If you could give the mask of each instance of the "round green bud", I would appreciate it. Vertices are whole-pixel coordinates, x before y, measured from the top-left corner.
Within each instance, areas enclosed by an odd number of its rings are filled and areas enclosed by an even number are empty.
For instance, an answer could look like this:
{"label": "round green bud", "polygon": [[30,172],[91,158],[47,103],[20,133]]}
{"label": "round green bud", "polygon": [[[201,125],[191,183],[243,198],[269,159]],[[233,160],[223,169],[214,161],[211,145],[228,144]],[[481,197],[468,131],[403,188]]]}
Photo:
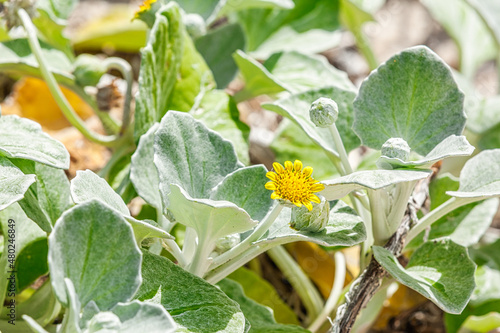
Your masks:
{"label": "round green bud", "polygon": [[381,152],[382,155],[391,158],[397,158],[403,161],[408,161],[410,154],[410,150],[411,150],[409,146],[405,140],[401,138],[390,138],[382,145]]}
{"label": "round green bud", "polygon": [[100,79],[102,75],[106,73],[107,70],[103,63],[102,59],[89,54],[82,54],[78,56],[74,64],[73,74],[75,77],[75,82],[79,85],[83,87],[88,86],[96,86]]}
{"label": "round green bud", "polygon": [[202,16],[201,16],[197,14],[186,14],[183,18],[183,22],[188,33],[193,39],[195,39],[206,34],[207,29],[206,28],[206,24]]}
{"label": "round green bud", "polygon": [[223,252],[227,251],[237,245],[240,241],[240,234],[236,233],[235,234],[231,234],[218,239],[216,242],[216,250],[219,252]]}
{"label": "round green bud", "polygon": [[327,127],[335,123],[338,118],[338,106],[336,102],[331,99],[322,97],[312,103],[309,113],[311,121],[318,127]]}
{"label": "round green bud", "polygon": [[320,196],[321,202],[318,204],[313,205],[313,209],[310,211],[304,206],[300,207],[296,207],[296,206],[292,208],[290,226],[294,229],[299,231],[303,231],[318,232],[325,228],[329,220],[330,206],[328,201],[324,197]]}

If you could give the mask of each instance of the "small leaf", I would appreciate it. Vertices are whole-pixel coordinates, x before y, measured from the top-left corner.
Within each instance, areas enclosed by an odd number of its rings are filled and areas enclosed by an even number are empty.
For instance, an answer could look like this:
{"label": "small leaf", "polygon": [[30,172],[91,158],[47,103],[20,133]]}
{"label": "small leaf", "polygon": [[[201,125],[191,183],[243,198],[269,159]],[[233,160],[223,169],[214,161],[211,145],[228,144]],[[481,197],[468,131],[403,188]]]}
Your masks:
{"label": "small leaf", "polygon": [[[431,240],[439,238],[448,237],[454,242],[465,247],[471,246],[477,243],[482,235],[486,232],[498,210],[499,198],[492,198],[480,203],[473,203],[460,207],[436,221],[432,225],[429,233],[427,239]],[[423,242],[424,234],[428,231],[424,231],[409,243],[406,249],[414,249],[419,247]]]}
{"label": "small leaf", "polygon": [[466,162],[460,174],[460,185],[458,191],[448,191],[447,194],[451,196],[462,198],[485,197],[483,198],[500,196],[500,149],[483,151]]}
{"label": "small leaf", "polygon": [[426,155],[438,144],[452,134],[460,135],[464,128],[466,118],[463,108],[464,95],[458,88],[448,67],[436,54],[426,47],[418,46],[406,50],[394,56],[378,67],[361,85],[359,93],[354,102],[354,130],[362,140],[363,144],[378,150],[390,138],[403,138],[413,150],[422,155]]}
{"label": "small leaf", "polygon": [[127,302],[137,290],[141,282],[140,270],[141,260],[141,254],[136,244],[132,229],[120,214],[99,201],[93,200],[76,206],[64,213],[58,221],[49,239],[49,262],[52,284],[57,297],[62,304],[67,305],[69,301],[64,288],[64,279],[70,279],[73,283],[80,302],[84,306],[91,301],[95,301],[99,308],[105,310],[109,309],[119,302]]}
{"label": "small leaf", "polygon": [[336,200],[341,198],[353,191],[360,189],[369,189],[376,190],[396,184],[404,182],[411,182],[423,179],[429,176],[429,172],[427,171],[386,170],[367,170],[355,172],[349,175],[322,182],[325,186],[324,190],[319,193],[329,200]]}
{"label": "small leaf", "polygon": [[7,159],[0,156],[0,211],[6,208],[15,202],[23,199],[25,193],[35,181],[35,175],[26,175]]}
{"label": "small leaf", "polygon": [[174,216],[176,221],[195,230],[199,236],[215,242],[216,239],[235,233],[242,233],[249,230],[257,224],[257,221],[252,220],[248,213],[231,202],[227,201],[218,201],[207,199],[193,199],[183,189],[176,185],[171,185],[171,191],[169,195],[169,199],[171,203],[169,209]]}
{"label": "small leaf", "polygon": [[164,210],[169,207],[168,194],[170,190],[170,184],[178,184],[193,198],[208,198],[213,187],[223,180],[225,176],[239,168],[240,166],[231,143],[221,138],[219,134],[208,129],[201,123],[195,120],[189,115],[184,113],[171,111],[163,118],[159,128],[156,133],[154,147],[155,151],[154,162],[158,170],[160,182],[160,191],[162,196]]}
{"label": "small leaf", "polygon": [[142,274],[143,282],[135,297],[140,300],[145,300],[154,297],[161,288],[161,305],[169,312],[176,322],[186,328],[179,330],[184,332],[223,333],[235,333],[244,332],[245,324],[245,319],[237,303],[228,298],[220,289],[189,273],[165,258],[147,252],[143,252]]}
{"label": "small leaf", "polygon": [[470,145],[465,136],[461,136],[451,135],[437,145],[424,157],[415,161],[403,161],[397,158],[392,158],[385,156],[381,156],[377,163],[380,168],[388,169],[407,168],[429,169],[435,162],[449,157],[460,156],[467,156],[471,155],[475,148],[471,145]]}
{"label": "small leaf", "polygon": [[466,306],[475,287],[474,278],[475,264],[470,260],[466,248],[456,244],[450,240],[445,239],[437,241],[427,242],[414,252],[407,266],[403,268],[395,256],[383,247],[373,246],[373,253],[376,259],[397,281],[427,297],[447,313],[460,313]]}
{"label": "small leaf", "polygon": [[130,178],[139,196],[149,204],[157,209],[162,209],[162,203],[159,188],[159,179],[158,172],[154,163],[154,147],[153,149],[155,133],[159,126],[159,124],[154,124],[145,134],[141,136],[136,150],[132,156],[131,165]]}
{"label": "small leaf", "polygon": [[272,310],[254,301],[246,296],[241,286],[236,282],[230,279],[224,279],[217,284],[225,294],[238,303],[243,313],[250,324],[250,328],[249,333],[261,333],[268,332],[281,333],[309,332],[311,332],[297,325],[286,325],[278,323],[275,321]]}
{"label": "small leaf", "polygon": [[358,244],[366,239],[366,233],[364,223],[354,210],[338,199],[332,206],[330,213],[328,222],[325,228],[319,232],[303,231],[299,231],[295,230],[290,227],[291,209],[284,209],[265,235],[253,244],[260,244],[269,243],[275,245],[284,244],[297,241],[308,241],[325,246],[352,246]]}
{"label": "small leaf", "polygon": [[342,138],[346,150],[350,151],[360,146],[360,141],[357,135],[352,131],[353,117],[353,108],[352,103],[355,97],[355,93],[336,87],[328,87],[326,88],[311,90],[283,98],[271,104],[263,104],[262,107],[275,112],[291,120],[300,127],[314,142],[332,155],[338,156],[337,148],[335,146],[329,129],[316,127],[310,119],[309,112],[311,104],[320,97],[325,97],[333,99],[337,104],[339,108],[339,113],[338,118],[335,124]]}
{"label": "small leaf", "polygon": [[56,168],[65,169],[69,169],[69,154],[63,144],[43,132],[40,125],[30,120],[13,115],[0,117],[0,133],[3,133],[0,137],[0,154],[10,158],[20,158],[42,163]]}
{"label": "small leaf", "polygon": [[270,197],[269,191],[265,189],[265,185],[268,181],[266,177],[267,170],[263,165],[258,165],[239,169],[228,175],[214,189],[209,198],[213,200],[223,200],[231,202],[242,208],[255,220],[262,220],[265,216],[272,205],[273,201]]}

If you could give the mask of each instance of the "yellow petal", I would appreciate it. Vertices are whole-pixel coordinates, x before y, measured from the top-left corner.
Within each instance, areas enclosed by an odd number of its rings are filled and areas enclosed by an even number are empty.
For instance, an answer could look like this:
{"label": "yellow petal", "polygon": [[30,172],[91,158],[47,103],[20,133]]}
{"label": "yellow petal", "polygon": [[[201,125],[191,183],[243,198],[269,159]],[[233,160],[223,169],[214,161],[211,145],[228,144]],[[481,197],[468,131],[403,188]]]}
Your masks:
{"label": "yellow petal", "polygon": [[303,165],[301,161],[299,160],[295,160],[294,163],[294,170],[298,172],[300,172],[302,169]]}
{"label": "yellow petal", "polygon": [[277,188],[275,183],[271,181],[272,182],[268,182],[265,184],[265,188],[269,190],[273,190],[273,191],[277,189],[275,188]]}
{"label": "yellow petal", "polygon": [[315,195],[311,195],[308,199],[311,201],[319,204],[321,201],[321,199]]}
{"label": "yellow petal", "polygon": [[310,212],[313,208],[312,204],[308,201],[307,202],[303,202],[305,207],[307,207],[307,208]]}
{"label": "yellow petal", "polygon": [[311,189],[312,192],[317,192],[321,191],[326,187],[322,184],[318,183],[319,184],[313,184],[310,189]]}
{"label": "yellow petal", "polygon": [[310,177],[313,171],[313,168],[309,166],[305,167],[303,171],[302,171],[304,175],[306,178]]}
{"label": "yellow petal", "polygon": [[291,161],[286,161],[284,164],[285,168],[289,171],[293,171],[293,165]]}
{"label": "yellow petal", "polygon": [[272,200],[277,199],[278,199],[281,197],[275,192],[274,191],[271,195],[271,199],[274,199]]}
{"label": "yellow petal", "polygon": [[276,173],[279,174],[283,173],[284,172],[284,168],[283,167],[280,163],[274,162],[273,164],[273,168]]}
{"label": "yellow petal", "polygon": [[302,207],[302,203],[300,202],[292,202],[298,207]]}
{"label": "yellow petal", "polygon": [[274,172],[270,171],[266,173],[266,177],[274,181],[277,179],[277,174]]}

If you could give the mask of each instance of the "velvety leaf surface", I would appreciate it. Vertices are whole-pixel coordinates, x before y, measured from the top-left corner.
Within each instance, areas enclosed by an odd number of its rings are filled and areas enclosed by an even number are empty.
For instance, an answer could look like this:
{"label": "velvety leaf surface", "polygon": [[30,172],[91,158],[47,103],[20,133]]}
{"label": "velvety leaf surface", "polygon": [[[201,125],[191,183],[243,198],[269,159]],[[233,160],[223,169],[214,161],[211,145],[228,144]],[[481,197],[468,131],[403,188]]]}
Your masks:
{"label": "velvety leaf surface", "polygon": [[270,228],[268,233],[267,233],[255,243],[257,244],[263,243],[282,244],[298,241],[310,241],[325,246],[351,246],[358,244],[366,239],[366,233],[364,223],[354,210],[343,202],[339,200],[332,205],[328,222],[325,228],[319,232],[303,231],[298,231],[290,227],[291,209],[284,209]]}
{"label": "velvety leaf surface", "polygon": [[271,104],[267,103],[262,105],[263,108],[273,111],[289,119],[302,128],[309,137],[317,144],[331,154],[338,156],[337,150],[333,142],[331,134],[327,128],[320,128],[315,126],[310,119],[309,114],[309,110],[312,102],[321,97],[325,97],[333,99],[337,104],[339,108],[339,116],[336,125],[347,151],[357,148],[360,144],[360,140],[352,130],[353,118],[353,108],[352,104],[356,93],[336,87],[329,87],[320,89],[311,90],[283,98]]}
{"label": "velvety leaf surface", "polygon": [[172,2],[161,8],[156,14],[155,22],[150,32],[147,44],[141,51],[141,62],[139,80],[139,91],[136,98],[135,123],[134,137],[138,140],[141,135],[147,132],[154,123],[159,121],[167,111],[168,100],[174,88],[181,65],[182,55],[184,48],[184,32],[178,5]]}
{"label": "velvety leaf surface", "polygon": [[233,146],[218,134],[208,129],[201,123],[195,120],[188,114],[170,111],[163,119],[156,133],[154,147],[155,152],[154,161],[159,173],[160,185],[160,191],[162,196],[164,209],[169,208],[168,195],[170,188],[170,184],[178,184],[191,196],[195,198],[208,198],[212,188],[220,182],[227,175],[240,167]]}
{"label": "velvety leaf surface", "polygon": [[0,211],[6,208],[16,201],[23,199],[25,193],[36,180],[34,174],[26,175],[7,159],[0,156]]}
{"label": "velvety leaf surface", "polygon": [[0,133],[3,133],[0,137],[0,154],[10,158],[19,158],[31,160],[38,162],[57,168],[64,169],[68,169],[70,161],[68,152],[62,143],[52,138],[47,134],[43,132],[40,125],[33,121],[13,115],[0,117]]}
{"label": "velvety leaf surface", "polygon": [[270,197],[269,191],[265,189],[265,185],[268,181],[266,177],[267,169],[262,165],[257,165],[239,169],[226,176],[223,181],[216,186],[210,197],[213,200],[223,200],[231,202],[242,208],[255,220],[262,220],[272,205],[273,201]]}
{"label": "velvety leaf surface", "polygon": [[94,301],[103,310],[109,309],[119,302],[124,302],[129,300],[137,290],[141,282],[140,270],[141,264],[141,254],[136,244],[131,226],[124,219],[119,213],[99,201],[93,200],[78,205],[64,213],[57,223],[49,239],[49,264],[53,288],[60,302],[67,305],[68,301],[64,287],[64,278],[70,279],[73,283],[80,302],[84,306],[90,301]]}
{"label": "velvety leaf surface", "polygon": [[250,324],[250,328],[249,333],[268,332],[282,333],[289,332],[293,333],[296,332],[310,332],[298,325],[286,325],[277,323],[274,318],[273,313],[271,309],[262,305],[247,297],[242,288],[238,283],[230,279],[224,279],[217,284],[224,293],[239,304],[243,313]]}
{"label": "velvety leaf surface", "polygon": [[451,135],[437,145],[424,157],[415,161],[403,161],[397,158],[390,158],[386,156],[381,156],[377,163],[379,167],[387,169],[408,168],[416,168],[429,169],[435,162],[449,157],[458,156],[467,156],[471,155],[475,148],[471,145],[470,145],[465,136],[461,136]]}
{"label": "velvety leaf surface", "polygon": [[464,95],[458,88],[448,66],[433,52],[425,46],[418,46],[407,49],[391,58],[377,68],[361,85],[359,93],[354,102],[354,130],[360,137],[363,144],[375,149],[380,149],[383,143],[391,137],[403,138],[413,150],[422,155],[426,155],[439,143],[452,134],[458,135],[462,133],[465,123],[465,114],[463,108]]}
{"label": "velvety leaf surface", "polygon": [[[432,225],[427,239],[431,240],[444,237],[448,237],[454,242],[465,247],[471,246],[477,243],[482,235],[487,231],[498,209],[499,198],[492,198],[480,203],[473,203],[460,207],[436,221]],[[416,248],[423,244],[424,235],[426,230],[410,242],[407,247],[408,249],[412,248]]]}
{"label": "velvety leaf surface", "polygon": [[475,285],[474,279],[475,265],[468,256],[467,249],[447,239],[426,242],[413,253],[407,266],[403,268],[395,256],[383,247],[373,246],[373,253],[377,261],[399,282],[415,290],[431,300],[443,310],[450,313],[459,313],[465,308],[474,289]]}
{"label": "velvety leaf surface", "polygon": [[457,197],[489,197],[500,196],[500,149],[483,151],[466,162],[460,174],[460,185],[458,191],[450,191],[446,194]]}
{"label": "velvety leaf surface", "polygon": [[188,227],[194,228],[199,236],[215,242],[216,239],[235,233],[241,233],[249,230],[257,224],[243,209],[228,201],[218,201],[207,199],[193,199],[182,189],[176,185],[171,185],[171,191],[169,195],[170,204],[169,210],[174,216],[176,221]]}
{"label": "velvety leaf surface", "polygon": [[355,172],[349,175],[322,182],[325,186],[324,190],[319,193],[329,200],[336,200],[341,198],[355,190],[364,188],[376,190],[395,184],[403,182],[409,182],[423,179],[429,176],[429,172],[427,171],[386,170],[368,170]]}
{"label": "velvety leaf surface", "polygon": [[189,273],[165,258],[143,251],[142,277],[143,282],[135,297],[140,300],[152,299],[161,289],[161,304],[170,314],[178,324],[182,325],[185,329],[180,328],[180,332],[210,333],[220,332],[235,333],[244,332],[245,324],[245,319],[237,303],[226,296],[220,289]]}
{"label": "velvety leaf surface", "polygon": [[159,179],[158,172],[154,163],[154,136],[160,124],[155,124],[145,134],[141,136],[136,150],[132,156],[131,163],[130,178],[139,196],[152,206],[158,209],[162,209],[162,203],[159,188]]}

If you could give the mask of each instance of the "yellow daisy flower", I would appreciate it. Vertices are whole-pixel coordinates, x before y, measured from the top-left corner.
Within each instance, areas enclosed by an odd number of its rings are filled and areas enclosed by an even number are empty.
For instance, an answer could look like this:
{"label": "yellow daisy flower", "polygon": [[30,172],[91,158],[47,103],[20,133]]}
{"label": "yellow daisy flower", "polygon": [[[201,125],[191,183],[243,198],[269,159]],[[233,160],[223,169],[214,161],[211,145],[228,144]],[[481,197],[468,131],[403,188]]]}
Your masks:
{"label": "yellow daisy flower", "polygon": [[157,1],[158,0],[144,0],[143,4],[141,5],[140,6],[138,11],[136,11],[135,16],[137,19],[139,15],[140,14],[147,11],[151,9],[151,5]]}
{"label": "yellow daisy flower", "polygon": [[314,168],[307,166],[302,170],[303,165],[301,161],[295,159],[295,162],[287,161],[284,163],[284,167],[278,163],[273,163],[273,167],[274,171],[267,172],[266,177],[272,180],[264,185],[266,189],[274,191],[271,195],[271,199],[281,199],[289,201],[299,207],[303,205],[310,211],[312,210],[312,206],[311,202],[319,203],[322,201],[313,193],[321,191],[325,188],[323,184],[319,184],[318,181],[311,177]]}

